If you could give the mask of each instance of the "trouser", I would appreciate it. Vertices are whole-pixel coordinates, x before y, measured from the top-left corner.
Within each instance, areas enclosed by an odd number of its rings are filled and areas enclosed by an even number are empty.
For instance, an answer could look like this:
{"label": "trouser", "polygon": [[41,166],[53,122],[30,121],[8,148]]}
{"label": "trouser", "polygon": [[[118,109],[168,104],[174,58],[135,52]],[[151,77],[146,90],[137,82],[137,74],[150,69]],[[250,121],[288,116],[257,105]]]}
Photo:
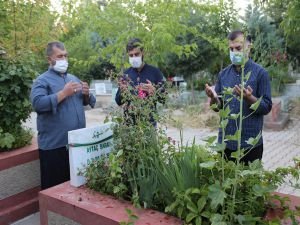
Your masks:
{"label": "trouser", "polygon": [[[241,158],[240,162],[242,162],[246,164],[244,165],[248,165],[249,162],[252,162],[256,160],[257,159],[261,160],[263,155],[263,144],[260,145],[250,150],[246,150],[244,153],[245,155]],[[236,161],[236,159],[231,157],[231,153],[235,152],[234,151],[226,148],[224,152],[225,154],[226,159],[227,159],[231,161]]]}
{"label": "trouser", "polygon": [[66,147],[62,147],[57,149],[45,150],[39,149],[40,164],[41,180],[41,189],[43,190],[54,186],[64,182],[70,180],[69,156],[69,154]]}

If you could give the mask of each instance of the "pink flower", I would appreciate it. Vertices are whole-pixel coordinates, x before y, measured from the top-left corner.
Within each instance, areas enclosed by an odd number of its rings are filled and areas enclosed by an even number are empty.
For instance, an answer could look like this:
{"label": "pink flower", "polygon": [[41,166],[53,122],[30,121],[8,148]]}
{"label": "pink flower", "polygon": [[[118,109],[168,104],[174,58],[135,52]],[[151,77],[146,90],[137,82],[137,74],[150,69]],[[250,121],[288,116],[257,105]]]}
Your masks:
{"label": "pink flower", "polygon": [[146,96],[146,92],[139,88],[138,93],[138,97],[142,99],[144,99]]}

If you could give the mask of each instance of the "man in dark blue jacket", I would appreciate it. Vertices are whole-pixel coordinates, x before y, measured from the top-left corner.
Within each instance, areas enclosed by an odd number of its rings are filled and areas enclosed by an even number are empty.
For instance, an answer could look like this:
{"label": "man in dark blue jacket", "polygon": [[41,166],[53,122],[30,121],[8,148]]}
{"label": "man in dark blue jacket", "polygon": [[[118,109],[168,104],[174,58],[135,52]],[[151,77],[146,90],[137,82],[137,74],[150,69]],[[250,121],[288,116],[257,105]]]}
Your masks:
{"label": "man in dark blue jacket", "polygon": [[[141,99],[145,99],[145,101],[155,95],[159,95],[155,99],[163,103],[164,99],[163,96],[164,90],[163,86],[164,78],[160,70],[157,68],[144,62],[144,55],[143,46],[141,40],[137,38],[134,38],[129,41],[126,47],[126,49],[131,67],[124,71],[124,76],[119,82],[119,87],[115,99],[116,103],[120,106],[126,103],[125,114],[128,109],[131,103],[129,99],[125,99],[125,93],[130,87],[131,89],[130,93],[135,96]],[[149,114],[149,120],[155,125],[157,125],[153,117]],[[156,108],[156,103],[155,101],[153,108],[154,111]]]}
{"label": "man in dark blue jacket", "polygon": [[[232,64],[227,67],[220,72],[215,88],[206,85],[206,95],[211,98],[211,104],[217,104],[221,109],[223,101],[230,107],[230,114],[238,114],[240,110],[240,100],[236,97],[231,100],[231,96],[224,97],[223,93],[225,88],[232,88],[234,96],[238,96],[241,96],[241,82],[242,64],[244,64],[244,75],[251,73],[245,84],[243,92],[244,101],[243,102],[243,117],[241,143],[241,148],[245,150],[245,154],[241,160],[243,162],[247,164],[257,159],[262,159],[263,151],[263,139],[261,135],[258,142],[255,146],[251,146],[248,142],[249,138],[254,138],[261,134],[263,127],[263,117],[270,112],[272,107],[271,92],[271,88],[269,76],[266,70],[261,66],[250,59],[249,54],[251,47],[251,37],[249,36],[245,37],[243,32],[239,30],[231,32],[228,36],[229,54]],[[234,160],[230,154],[238,150],[237,141],[227,140],[226,145],[225,154],[228,159]],[[233,119],[229,119],[225,131],[225,135],[234,135],[238,129],[236,121]],[[256,111],[254,111],[249,107],[262,98]],[[222,143],[222,128],[219,131],[219,143]]]}

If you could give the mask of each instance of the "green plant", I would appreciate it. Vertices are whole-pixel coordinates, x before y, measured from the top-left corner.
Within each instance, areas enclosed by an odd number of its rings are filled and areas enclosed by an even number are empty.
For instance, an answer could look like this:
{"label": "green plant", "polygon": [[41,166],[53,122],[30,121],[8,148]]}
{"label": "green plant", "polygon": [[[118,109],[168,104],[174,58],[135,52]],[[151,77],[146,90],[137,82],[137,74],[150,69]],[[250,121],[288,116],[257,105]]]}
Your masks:
{"label": "green plant", "polygon": [[126,210],[125,208],[127,214],[129,218],[129,221],[127,222],[124,221],[120,222],[120,225],[134,225],[135,221],[139,218],[132,212],[132,210],[126,208]]}
{"label": "green plant", "polygon": [[0,59],[0,115],[1,119],[0,126],[0,146],[1,150],[8,150],[8,149],[21,147],[29,143],[30,143],[32,136],[31,131],[22,127],[21,123],[25,121],[29,116],[31,112],[31,105],[29,101],[29,93],[32,82],[32,78],[34,75],[34,73],[30,66],[26,66],[22,62],[18,60],[6,59]]}
{"label": "green plant", "polygon": [[[160,116],[154,113],[150,98],[144,101],[131,93],[135,90],[130,88],[123,96],[126,101],[130,101],[130,107],[126,109],[127,115],[113,115],[112,120],[117,124],[114,128],[114,149],[107,158],[100,159],[89,166],[86,174],[89,187],[132,201],[136,207],[140,207],[157,209],[178,216],[187,224],[220,225],[253,225],[274,224],[263,219],[267,208],[275,197],[272,194],[278,186],[284,183],[286,178],[291,176],[299,180],[300,173],[298,167],[279,168],[274,171],[265,171],[258,160],[246,165],[239,162],[245,153],[241,146],[241,128],[244,117],[242,115],[243,95],[239,98],[240,104],[240,114],[231,114],[228,103],[233,97],[231,88],[225,89],[224,107],[219,111],[220,119],[220,129],[225,129],[229,118],[238,121],[239,126],[236,134],[229,136],[223,136],[223,143],[215,144],[216,137],[209,138],[206,145],[200,146],[194,143],[190,146],[184,145],[182,141],[178,143],[167,137],[164,131],[160,128],[155,129],[149,120],[149,113],[153,113],[155,118],[162,123]],[[224,159],[225,139],[238,141],[238,151],[233,155],[237,162],[228,161]],[[294,219],[300,212],[284,208],[284,215]],[[251,146],[255,146],[260,137],[260,133],[257,137],[250,138],[248,142]],[[251,106],[254,113],[260,102],[260,100]],[[242,73],[242,81],[246,81],[250,75]],[[285,204],[284,198],[281,203]]]}
{"label": "green plant", "polygon": [[271,82],[272,94],[274,96],[278,96],[282,94],[284,90],[284,84],[289,83],[295,82],[295,79],[291,77],[288,73],[287,65],[281,64],[274,64],[266,68],[269,74]]}

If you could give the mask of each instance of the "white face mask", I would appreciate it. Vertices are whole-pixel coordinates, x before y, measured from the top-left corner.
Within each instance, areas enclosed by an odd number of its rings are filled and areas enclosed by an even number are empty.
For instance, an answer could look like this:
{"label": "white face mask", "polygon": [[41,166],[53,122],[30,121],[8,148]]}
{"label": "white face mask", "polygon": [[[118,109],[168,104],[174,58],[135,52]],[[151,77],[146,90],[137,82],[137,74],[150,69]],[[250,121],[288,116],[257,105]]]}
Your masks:
{"label": "white face mask", "polygon": [[129,62],[133,68],[140,68],[142,64],[142,56],[137,56],[139,57],[129,57]]}
{"label": "white face mask", "polygon": [[232,64],[237,65],[242,65],[244,63],[245,57],[243,52],[236,52],[230,51],[230,57]]}
{"label": "white face mask", "polygon": [[68,64],[67,60],[63,60],[65,59],[61,60],[56,60],[56,62],[54,66],[53,67],[54,70],[60,73],[64,73],[66,72],[68,68]]}

